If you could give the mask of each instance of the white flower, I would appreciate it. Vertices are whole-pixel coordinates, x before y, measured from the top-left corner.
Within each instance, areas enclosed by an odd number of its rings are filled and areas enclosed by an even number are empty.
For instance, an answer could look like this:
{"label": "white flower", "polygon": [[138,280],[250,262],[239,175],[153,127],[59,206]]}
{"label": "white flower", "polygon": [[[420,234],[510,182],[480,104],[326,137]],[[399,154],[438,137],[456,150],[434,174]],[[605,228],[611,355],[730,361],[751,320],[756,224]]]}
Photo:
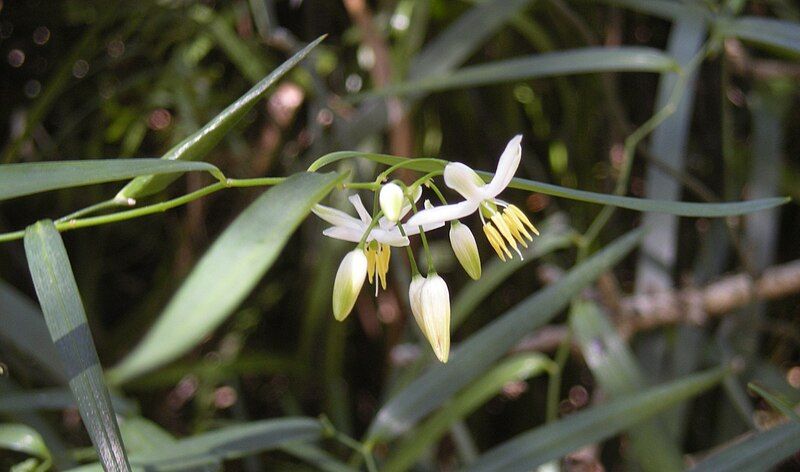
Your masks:
{"label": "white flower", "polygon": [[[519,208],[496,198],[510,183],[519,165],[521,157],[521,134],[511,139],[500,157],[495,175],[487,185],[475,171],[463,163],[453,162],[445,166],[444,177],[446,185],[460,194],[465,200],[456,204],[444,205],[421,211],[409,219],[407,226],[424,225],[460,219],[478,211],[484,225],[483,229],[490,243],[502,260],[512,257],[508,244],[522,257],[517,245],[517,241],[527,248],[526,240],[533,240],[526,227],[538,235],[538,231]],[[497,206],[503,207],[502,212]]]}
{"label": "white flower", "polygon": [[382,186],[380,190],[379,199],[380,207],[388,221],[394,222],[396,223],[401,217],[401,213],[406,203],[404,193],[400,186],[392,182]]}
{"label": "white flower", "polygon": [[462,224],[456,220],[451,225],[449,235],[452,247],[456,257],[464,269],[472,279],[477,280],[481,277],[481,263],[476,242],[473,233],[467,226]]}
{"label": "white flower", "polygon": [[342,322],[349,314],[352,310],[367,274],[367,257],[362,249],[356,248],[348,253],[341,262],[336,275],[334,283],[332,304],[335,319]]}
{"label": "white flower", "polygon": [[421,330],[431,345],[436,356],[441,362],[446,363],[449,357],[450,339],[450,300],[448,288],[444,280],[438,274],[432,273],[427,279],[419,275],[414,277],[409,288],[409,296],[412,312]]}
{"label": "white flower", "polygon": [[[324,230],[322,234],[337,239],[359,243],[368,229],[369,233],[365,239],[366,245],[364,249],[367,259],[368,277],[371,283],[375,283],[377,292],[378,280],[385,291],[386,287],[386,275],[388,271],[391,252],[390,246],[398,247],[409,246],[408,238],[402,235],[396,224],[383,217],[378,220],[378,224],[370,230],[372,218],[358,195],[353,195],[348,198],[358,214],[359,218],[354,217],[340,210],[317,204],[312,210],[316,215],[334,226]],[[441,227],[445,224],[437,222],[425,225],[422,230],[427,231]],[[405,229],[407,235],[417,235],[421,229],[416,226]],[[400,212],[401,219],[411,210],[411,204],[404,206]],[[418,191],[415,196],[414,201],[419,199],[422,191]],[[377,279],[373,278],[377,273]]]}

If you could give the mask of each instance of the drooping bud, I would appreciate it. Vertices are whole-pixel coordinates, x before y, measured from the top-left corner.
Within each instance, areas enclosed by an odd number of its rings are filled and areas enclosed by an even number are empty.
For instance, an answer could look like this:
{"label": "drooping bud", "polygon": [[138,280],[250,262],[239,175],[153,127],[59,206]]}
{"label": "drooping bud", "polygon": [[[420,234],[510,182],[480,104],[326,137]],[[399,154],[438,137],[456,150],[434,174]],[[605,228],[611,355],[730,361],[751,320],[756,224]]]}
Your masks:
{"label": "drooping bud", "polygon": [[412,279],[409,285],[409,302],[412,313],[418,326],[425,336],[428,337],[425,331],[425,326],[422,319],[420,307],[421,303],[420,298],[421,294],[421,290],[426,280],[426,278],[420,274],[416,274]]}
{"label": "drooping bud", "polygon": [[367,258],[363,249],[357,248],[348,253],[341,262],[336,275],[334,283],[332,303],[335,320],[342,321],[350,314],[367,275]]}
{"label": "drooping bud", "polygon": [[446,283],[441,277],[434,273],[427,278],[419,291],[417,306],[419,317],[422,321],[422,330],[432,347],[437,357],[441,362],[446,363],[449,357],[450,339],[450,300],[449,293]]}
{"label": "drooping bud", "polygon": [[404,193],[400,186],[394,183],[389,183],[382,186],[379,196],[380,207],[385,217],[392,222],[397,222],[400,218],[404,202]]}
{"label": "drooping bud", "polygon": [[472,232],[466,225],[462,224],[458,221],[454,221],[451,225],[449,234],[451,245],[456,256],[461,265],[471,278],[475,280],[479,279],[481,275],[481,263],[476,241]]}

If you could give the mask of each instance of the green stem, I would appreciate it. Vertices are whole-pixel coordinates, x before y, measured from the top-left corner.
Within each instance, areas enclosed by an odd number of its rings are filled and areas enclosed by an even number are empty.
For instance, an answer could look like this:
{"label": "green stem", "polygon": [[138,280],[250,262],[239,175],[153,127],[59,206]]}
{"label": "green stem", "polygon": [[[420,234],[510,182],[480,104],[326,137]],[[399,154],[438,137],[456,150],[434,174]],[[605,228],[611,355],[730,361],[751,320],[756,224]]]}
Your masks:
{"label": "green stem", "polygon": [[[420,274],[417,265],[413,252],[410,245],[405,246],[406,251],[409,259],[412,272],[412,278]],[[404,229],[402,224],[398,223],[397,225],[400,232],[403,236],[407,237]]]}
{"label": "green stem", "polygon": [[364,233],[357,247],[363,248],[370,233],[375,227],[378,223],[379,219],[383,216],[383,211],[378,211],[373,217],[368,227]]}
{"label": "green stem", "polygon": [[118,200],[113,199],[94,204],[89,206],[62,217],[56,220],[55,223],[59,223],[67,221],[78,218],[82,216],[100,211],[106,209],[121,206],[122,204]]}
{"label": "green stem", "polygon": [[547,394],[546,415],[546,421],[551,422],[556,420],[558,415],[558,403],[561,386],[562,375],[567,359],[568,361],[571,345],[571,339],[572,335],[571,330],[568,330],[566,335],[559,346],[556,353],[553,367],[550,371],[550,377]]}
{"label": "green stem", "polygon": [[392,172],[399,169],[407,166],[412,162],[416,164],[423,162],[432,162],[439,163],[443,162],[439,159],[429,158],[417,158],[415,159],[411,159],[400,162],[391,166],[379,175],[375,180],[375,182],[381,182],[385,181]]}
{"label": "green stem", "polygon": [[[286,178],[279,177],[269,178],[241,179],[228,179],[223,182],[218,182],[177,198],[146,206],[125,211],[117,212],[106,215],[84,218],[72,218],[65,221],[63,217],[55,222],[56,229],[62,232],[80,228],[89,227],[118,222],[165,211],[183,205],[220,190],[228,188],[240,188],[275,185],[283,182]],[[24,238],[25,230],[0,234],[0,243]],[[92,206],[80,211],[89,210]]]}

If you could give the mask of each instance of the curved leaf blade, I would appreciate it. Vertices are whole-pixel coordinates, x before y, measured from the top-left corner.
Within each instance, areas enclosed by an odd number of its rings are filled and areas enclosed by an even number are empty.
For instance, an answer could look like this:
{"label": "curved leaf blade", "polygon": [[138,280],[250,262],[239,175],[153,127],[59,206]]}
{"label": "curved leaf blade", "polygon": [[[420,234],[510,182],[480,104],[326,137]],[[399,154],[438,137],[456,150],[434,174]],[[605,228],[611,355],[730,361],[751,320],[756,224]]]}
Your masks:
{"label": "curved leaf blade", "polygon": [[4,449],[26,454],[37,458],[39,463],[35,470],[47,470],[52,461],[51,454],[40,434],[32,428],[23,424],[0,424],[0,450]]}
{"label": "curved leaf blade", "polygon": [[219,169],[209,163],[170,162],[159,159],[105,159],[101,160],[59,161],[0,165],[0,201],[52,190],[110,182],[146,175],[177,174],[193,171],[208,171],[220,180],[224,179]]}
{"label": "curved leaf blade", "polygon": [[693,397],[710,388],[722,380],[726,371],[721,369],[693,375],[681,380],[649,389],[640,393],[629,395],[599,406],[573,414],[557,422],[525,432],[495,447],[482,456],[467,470],[472,471],[529,471],[546,462],[559,458],[584,445],[600,441],[634,425],[677,403]]}
{"label": "curved leaf blade", "polygon": [[83,306],[63,242],[52,221],[46,220],[27,227],[24,242],[25,250],[35,289],[52,339],[63,362],[72,392],[78,405],[79,411],[102,463],[107,470],[131,471],[108,390],[105,384],[102,370],[94,345]]}
{"label": "curved leaf blade", "polygon": [[514,81],[565,75],[607,72],[662,72],[679,70],[677,63],[670,57],[657,49],[641,47],[622,47],[616,48],[591,47],[548,53],[494,62],[462,68],[453,72],[413,81],[400,83],[353,96],[351,100],[360,100],[377,96],[404,95],[422,92],[432,92],[487,85]]}
{"label": "curved leaf blade", "polygon": [[726,21],[720,21],[722,33],[728,36],[734,36],[744,40],[766,45],[800,54],[800,24],[768,18],[745,16]]}
{"label": "curved leaf blade", "polygon": [[[512,188],[590,203],[614,206],[644,212],[658,212],[690,217],[721,217],[741,215],[775,207],[788,203],[791,199],[787,197],[771,198],[737,202],[707,203],[654,200],[597,193],[569,188],[515,177],[508,186]],[[390,155],[348,151],[329,154],[318,160],[309,170],[314,170],[341,159],[359,157],[388,165],[392,165],[412,159]],[[433,162],[426,160],[419,163],[409,163],[404,167],[421,172],[429,172],[443,169],[448,161]],[[476,171],[479,175],[487,181],[494,175],[490,172]]]}
{"label": "curved leaf blade", "polygon": [[750,436],[746,440],[736,442],[729,447],[711,456],[693,467],[690,472],[758,472],[770,469],[783,461],[800,449],[800,423],[790,421],[790,422]]}
{"label": "curved leaf blade", "polygon": [[333,173],[325,174],[303,173],[295,175],[264,193],[237,217],[206,252],[139,345],[108,374],[111,383],[121,383],[157,368],[177,358],[199,342],[224,321],[250,292],[274,261],[291,235],[310,211],[312,206],[328,194],[343,177]]}
{"label": "curved leaf blade", "polygon": [[386,440],[405,432],[424,416],[440,406],[454,394],[486,371],[526,334],[552,319],[585,287],[596,279],[600,274],[614,266],[640,242],[642,230],[635,230],[618,239],[570,271],[558,282],[535,293],[466,340],[453,351],[447,364],[434,365],[385,404],[378,413],[367,435],[373,439]]}
{"label": "curved leaf blade", "polygon": [[[169,150],[161,159],[169,161],[192,161],[201,159],[210,152],[244,115],[251,110],[266,93],[269,88],[308,55],[327,36],[323,35],[299,51],[254,86],[247,92],[217,115],[202,127]],[[138,177],[127,184],[117,195],[118,199],[139,198],[157,193],[175,180],[174,176],[147,175]]]}

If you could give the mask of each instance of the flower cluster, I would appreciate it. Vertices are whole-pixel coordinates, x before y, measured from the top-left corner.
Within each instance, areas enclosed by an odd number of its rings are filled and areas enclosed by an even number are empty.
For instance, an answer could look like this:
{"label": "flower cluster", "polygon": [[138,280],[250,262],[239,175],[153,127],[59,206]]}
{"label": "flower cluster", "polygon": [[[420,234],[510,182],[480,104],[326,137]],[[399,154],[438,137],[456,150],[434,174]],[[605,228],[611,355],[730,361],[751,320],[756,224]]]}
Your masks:
{"label": "flower cluster", "polygon": [[[380,285],[385,290],[392,247],[409,247],[409,236],[420,235],[428,260],[428,276],[420,275],[412,252],[407,250],[413,274],[409,287],[409,301],[414,319],[440,361],[447,362],[450,343],[450,299],[447,284],[436,272],[427,247],[425,232],[439,228],[450,222],[449,238],[456,258],[470,277],[477,280],[481,275],[481,262],[475,238],[471,230],[458,220],[477,212],[483,225],[483,231],[493,249],[503,261],[513,258],[512,250],[522,257],[519,245],[525,246],[539,232],[519,208],[496,197],[510,184],[521,160],[521,135],[517,135],[508,144],[500,157],[494,177],[487,183],[473,170],[463,163],[453,162],[444,167],[443,174],[446,186],[460,194],[465,200],[454,204],[447,204],[431,180],[432,174],[408,187],[401,182],[390,182],[380,186],[373,215],[369,213],[358,195],[348,197],[359,218],[339,210],[317,204],[312,212],[332,225],[322,233],[329,237],[357,243],[357,247],[346,255],[338,268],[333,288],[333,310],[336,320],[343,321],[351,311],[366,279],[374,285],[376,296]],[[416,211],[422,191],[422,184],[435,189],[443,204],[435,207],[426,200],[422,210]],[[401,222],[413,210],[413,214],[405,223]]]}

